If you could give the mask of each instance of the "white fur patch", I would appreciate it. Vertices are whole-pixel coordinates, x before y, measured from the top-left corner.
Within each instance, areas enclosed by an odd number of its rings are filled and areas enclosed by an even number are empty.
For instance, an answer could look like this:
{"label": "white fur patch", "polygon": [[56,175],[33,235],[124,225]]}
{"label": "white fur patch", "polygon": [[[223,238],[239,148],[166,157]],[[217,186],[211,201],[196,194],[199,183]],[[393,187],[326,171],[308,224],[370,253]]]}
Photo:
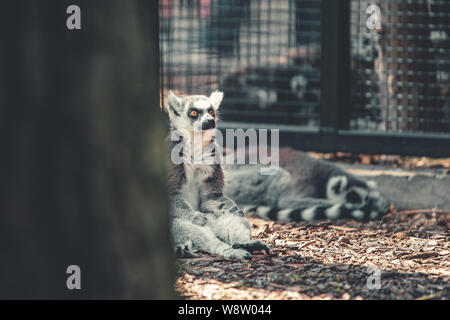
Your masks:
{"label": "white fur patch", "polygon": [[236,215],[230,214],[225,214],[216,219],[208,220],[208,227],[221,239],[225,241],[230,244],[232,244],[235,242],[246,241],[250,240],[252,236],[251,231],[246,222],[245,218],[240,217]]}
{"label": "white fur patch", "polygon": [[364,215],[364,212],[360,210],[354,210],[353,212],[352,210],[352,215],[355,219],[359,220],[363,219]]}
{"label": "white fur patch", "polygon": [[331,207],[327,209],[326,208],[325,214],[327,218],[334,220],[334,219],[338,219],[340,215],[340,212],[341,204],[336,204]]}
{"label": "white fur patch", "polygon": [[187,202],[191,205],[194,210],[198,210],[199,208],[199,191],[197,182],[195,178],[193,166],[189,165],[185,165],[184,168],[185,168],[186,182],[182,189],[182,192]]}
{"label": "white fur patch", "polygon": [[270,207],[266,206],[261,206],[257,208],[257,212],[258,216],[259,216],[264,219],[268,219],[268,215],[267,217],[268,212],[272,209]]}
{"label": "white fur patch", "polygon": [[[337,200],[342,192],[342,190],[344,190],[346,186],[348,181],[346,176],[336,176],[330,178],[327,184],[326,195],[327,193],[327,198],[331,200]],[[338,184],[340,184],[337,193],[335,189]]]}
{"label": "white fur patch", "polygon": [[197,100],[199,101],[195,101],[193,104],[196,108],[203,109],[208,109],[206,108],[210,107],[211,103],[207,100]]}
{"label": "white fur patch", "polygon": [[376,219],[378,216],[378,212],[376,211],[372,211],[370,214],[370,219]]}
{"label": "white fur patch", "polygon": [[[178,98],[174,93],[174,92],[170,90],[168,93],[167,100],[168,107],[175,109],[178,113],[180,110],[182,99]],[[167,109],[171,112],[173,112],[173,110],[170,110],[170,108]]]}
{"label": "white fur patch", "polygon": [[199,192],[199,187],[203,184],[203,180],[212,175],[214,170],[213,166],[203,164],[197,165],[192,164],[190,165],[184,165],[185,172],[186,178],[186,182],[183,187],[182,191],[186,200],[191,205],[194,210],[199,210],[200,203]]}
{"label": "white fur patch", "polygon": [[293,211],[290,209],[285,209],[278,212],[278,220],[276,220],[282,222],[286,222],[290,221],[290,213]]}
{"label": "white fur patch", "polygon": [[223,96],[223,92],[219,91],[215,91],[210,95],[209,100],[214,107],[215,108],[217,108],[220,104],[222,102]]}
{"label": "white fur patch", "polygon": [[170,116],[172,125],[175,129],[176,130],[182,131],[183,130],[188,130],[192,128],[191,122],[185,117],[183,116],[176,116],[171,113]]}
{"label": "white fur patch", "polygon": [[315,217],[315,211],[317,207],[318,206],[313,206],[313,207],[306,209],[301,212],[301,216],[303,220],[308,221],[313,221]]}
{"label": "white fur patch", "polygon": [[372,180],[371,180],[367,182],[368,187],[372,189],[376,189],[378,186],[376,182]]}

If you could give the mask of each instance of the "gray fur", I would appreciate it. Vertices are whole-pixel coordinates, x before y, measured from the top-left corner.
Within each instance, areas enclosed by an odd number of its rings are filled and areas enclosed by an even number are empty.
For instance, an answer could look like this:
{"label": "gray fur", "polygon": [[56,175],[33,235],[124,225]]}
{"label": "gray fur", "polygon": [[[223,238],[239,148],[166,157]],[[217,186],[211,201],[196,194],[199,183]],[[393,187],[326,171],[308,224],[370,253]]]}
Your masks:
{"label": "gray fur", "polygon": [[[194,252],[200,250],[230,258],[249,258],[252,251],[262,249],[269,251],[269,247],[264,243],[258,240],[253,240],[249,224],[242,211],[233,200],[223,195],[224,179],[222,168],[220,164],[192,164],[187,162],[177,165],[169,160],[169,177],[168,184],[171,220],[171,230],[176,254],[181,256],[188,252]],[[203,128],[203,121],[217,121],[217,110],[224,94],[216,90],[210,97],[202,96],[190,96],[179,99],[173,92],[169,92],[168,101],[168,112],[172,130],[186,130],[191,132],[196,128]],[[194,120],[189,114],[193,107],[198,112],[198,116]],[[169,153],[175,145],[172,141],[169,145]],[[186,147],[190,147],[187,139],[182,141]],[[214,117],[211,113],[211,107],[215,110]]]}
{"label": "gray fur", "polygon": [[312,158],[305,153],[297,152],[296,156],[297,174],[295,178],[286,170],[280,168],[277,173],[271,176],[259,175],[260,165],[233,165],[227,166],[227,183],[224,193],[231,198],[247,212],[254,212],[259,217],[272,220],[287,221],[294,221],[328,219],[351,218],[364,221],[378,218],[388,211],[388,203],[376,189],[376,185],[362,180],[330,163],[325,161]]}

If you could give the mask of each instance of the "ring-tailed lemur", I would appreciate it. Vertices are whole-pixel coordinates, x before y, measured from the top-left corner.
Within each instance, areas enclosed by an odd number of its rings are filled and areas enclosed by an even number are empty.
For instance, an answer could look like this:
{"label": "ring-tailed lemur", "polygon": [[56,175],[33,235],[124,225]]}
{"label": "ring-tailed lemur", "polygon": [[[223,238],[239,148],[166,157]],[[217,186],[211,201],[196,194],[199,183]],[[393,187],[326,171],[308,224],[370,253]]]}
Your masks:
{"label": "ring-tailed lemur", "polygon": [[[168,95],[168,110],[170,125],[169,151],[170,151],[168,188],[171,219],[171,228],[176,254],[181,257],[187,251],[193,252],[200,250],[230,258],[247,258],[251,256],[250,252],[261,249],[269,251],[269,247],[263,242],[259,240],[252,240],[252,234],[249,224],[242,211],[235,202],[223,195],[224,179],[222,168],[220,162],[211,164],[192,162],[186,151],[191,151],[197,148],[195,134],[201,133],[200,150],[203,156],[203,150],[211,144],[218,116],[217,111],[223,97],[223,92],[215,91],[210,97],[198,95],[180,98],[170,91]],[[181,156],[182,162],[173,161],[175,156]]]}
{"label": "ring-tailed lemur", "polygon": [[377,189],[376,183],[372,181],[367,182],[351,174],[329,162],[311,157],[305,153],[287,149],[280,151],[280,167],[275,175],[259,175],[260,166],[256,165],[227,165],[227,181],[224,193],[231,198],[248,213],[254,213],[261,218],[279,221],[309,221],[323,219],[353,218],[362,221],[379,218],[389,210],[389,204]]}

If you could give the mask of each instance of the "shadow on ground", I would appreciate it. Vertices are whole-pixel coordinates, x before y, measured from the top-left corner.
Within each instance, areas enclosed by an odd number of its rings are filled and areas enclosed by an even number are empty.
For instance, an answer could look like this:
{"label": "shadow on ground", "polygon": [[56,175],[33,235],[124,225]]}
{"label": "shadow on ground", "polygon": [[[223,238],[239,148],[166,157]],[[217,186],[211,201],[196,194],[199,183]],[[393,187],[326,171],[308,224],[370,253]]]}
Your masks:
{"label": "shadow on ground", "polygon": [[[197,258],[178,261],[180,273],[176,286],[178,293],[190,299],[383,299],[450,299],[449,232],[450,212],[427,210],[422,211],[392,212],[381,220],[365,223],[349,220],[331,222],[278,224],[254,218],[250,219],[254,236],[270,244],[273,248],[271,254],[255,254],[251,260],[238,260],[226,259],[199,252]],[[379,269],[379,283],[375,280],[378,274]],[[377,269],[367,269],[374,265]],[[381,286],[375,289],[377,283]]]}

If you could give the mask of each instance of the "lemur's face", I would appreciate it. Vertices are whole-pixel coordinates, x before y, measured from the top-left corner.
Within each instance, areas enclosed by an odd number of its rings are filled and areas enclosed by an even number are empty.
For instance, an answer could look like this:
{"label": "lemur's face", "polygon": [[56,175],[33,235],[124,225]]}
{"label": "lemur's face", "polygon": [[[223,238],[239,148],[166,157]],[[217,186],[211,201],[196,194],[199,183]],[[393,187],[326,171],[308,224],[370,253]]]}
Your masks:
{"label": "lemur's face", "polygon": [[223,98],[223,93],[219,91],[213,92],[209,97],[201,95],[188,96],[181,98],[177,97],[172,91],[169,91],[168,98],[168,111],[171,124],[174,130],[187,130],[191,132],[198,130],[207,131],[205,130],[215,129],[218,118],[218,112],[219,106]]}
{"label": "lemur's face", "polygon": [[345,176],[334,176],[329,179],[327,187],[327,198],[336,201],[347,204],[353,208],[359,208],[364,211],[366,209],[370,210],[369,215],[377,215],[369,218],[373,219],[376,218],[379,214],[383,214],[387,212],[389,208],[389,203],[380,193],[376,184],[374,181],[365,181]]}

